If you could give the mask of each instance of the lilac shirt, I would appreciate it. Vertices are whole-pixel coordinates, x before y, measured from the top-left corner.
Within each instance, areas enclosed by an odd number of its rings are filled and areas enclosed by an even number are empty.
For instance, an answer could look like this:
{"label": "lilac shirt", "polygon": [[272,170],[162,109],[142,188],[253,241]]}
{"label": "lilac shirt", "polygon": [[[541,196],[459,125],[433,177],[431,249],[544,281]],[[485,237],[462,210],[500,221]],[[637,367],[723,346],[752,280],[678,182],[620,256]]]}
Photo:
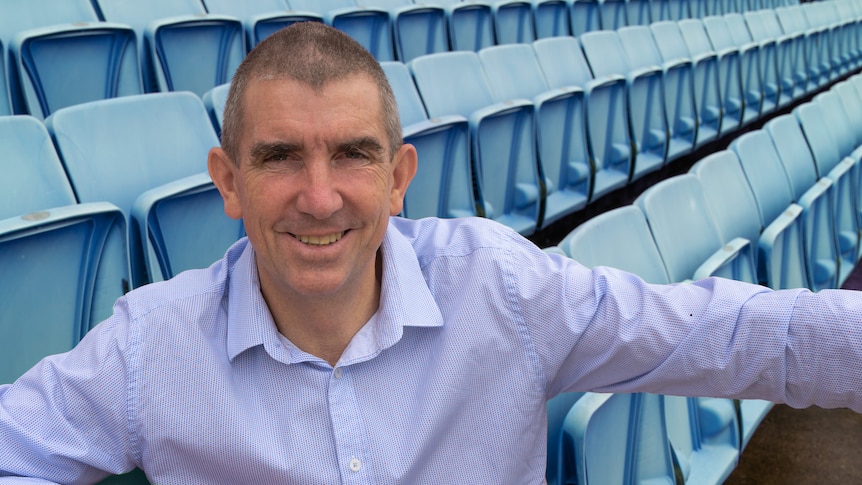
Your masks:
{"label": "lilac shirt", "polygon": [[544,253],[505,226],[479,219],[409,221],[393,217],[383,244],[383,281],[380,309],[353,339],[335,367],[300,350],[278,333],[259,290],[252,248],[243,239],[210,269],[186,272],[169,281],[141,287],[116,302],[114,315],[91,331],[72,352],[46,358],[13,385],[0,386],[0,475],[34,476],[57,482],[95,482],[106,474],[142,467],[154,483],[363,483],[543,483],[546,459],[546,400],[564,390],[630,391],[766,399],[798,406],[849,407],[862,412],[862,293],[835,291],[774,291],[728,280],[712,279],[689,285],[654,286],[625,273],[605,268],[587,269],[566,258]]}

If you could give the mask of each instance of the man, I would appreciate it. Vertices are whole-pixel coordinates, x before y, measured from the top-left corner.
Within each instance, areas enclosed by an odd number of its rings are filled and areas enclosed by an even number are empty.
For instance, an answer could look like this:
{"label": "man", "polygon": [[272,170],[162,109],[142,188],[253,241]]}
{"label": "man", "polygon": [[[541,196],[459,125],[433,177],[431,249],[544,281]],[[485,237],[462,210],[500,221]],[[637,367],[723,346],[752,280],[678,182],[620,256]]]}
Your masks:
{"label": "man", "polygon": [[545,472],[545,401],[563,391],[592,390],[764,398],[797,406],[849,407],[862,412],[862,354],[861,297],[851,292],[774,291],[718,278],[689,285],[655,286],[613,269],[589,270],[566,258],[549,256],[506,227],[481,219],[407,221],[396,217],[418,162],[414,147],[402,144],[394,99],[376,61],[345,35],[317,23],[296,24],[271,36],[251,52],[234,77],[225,114],[223,147],[211,150],[208,166],[230,216],[243,218],[248,235],[209,269],[183,273],[170,281],[138,288],[118,301],[114,315],[89,333],[73,352],[47,358],[11,386],[0,387],[0,476],[29,476],[57,482],[89,483],[140,466],[154,483],[543,483]]}

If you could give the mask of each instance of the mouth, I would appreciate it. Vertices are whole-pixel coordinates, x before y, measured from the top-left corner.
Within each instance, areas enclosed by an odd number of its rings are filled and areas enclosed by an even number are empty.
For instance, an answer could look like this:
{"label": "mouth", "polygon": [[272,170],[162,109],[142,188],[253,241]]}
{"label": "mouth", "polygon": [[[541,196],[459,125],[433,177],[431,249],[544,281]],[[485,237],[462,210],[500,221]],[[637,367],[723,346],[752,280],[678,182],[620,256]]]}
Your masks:
{"label": "mouth", "polygon": [[297,240],[305,244],[315,246],[326,246],[334,243],[340,240],[345,235],[346,231],[320,236],[311,236],[290,234]]}

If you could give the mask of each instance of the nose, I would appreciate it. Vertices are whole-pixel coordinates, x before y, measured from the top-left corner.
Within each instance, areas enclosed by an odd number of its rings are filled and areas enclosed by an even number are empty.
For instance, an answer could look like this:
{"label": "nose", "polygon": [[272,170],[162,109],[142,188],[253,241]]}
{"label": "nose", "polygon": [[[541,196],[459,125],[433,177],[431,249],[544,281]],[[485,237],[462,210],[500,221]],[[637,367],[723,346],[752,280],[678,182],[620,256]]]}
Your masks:
{"label": "nose", "polygon": [[322,161],[312,163],[306,163],[297,201],[297,210],[320,220],[326,219],[343,207],[343,200],[335,184],[335,178],[329,163]]}

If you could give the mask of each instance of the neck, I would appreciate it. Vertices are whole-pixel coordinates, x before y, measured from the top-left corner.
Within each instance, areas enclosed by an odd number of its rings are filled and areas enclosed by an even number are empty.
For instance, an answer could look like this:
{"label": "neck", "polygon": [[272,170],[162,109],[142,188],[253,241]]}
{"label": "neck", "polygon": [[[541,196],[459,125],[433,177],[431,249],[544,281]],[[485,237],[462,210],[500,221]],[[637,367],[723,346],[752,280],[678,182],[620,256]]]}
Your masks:
{"label": "neck", "polygon": [[280,333],[303,351],[320,358],[334,366],[354,336],[367,322],[378,309],[380,297],[381,271],[378,261],[374,280],[362,285],[358,288],[322,296],[294,295],[285,294],[269,295],[262,289],[263,295]]}

